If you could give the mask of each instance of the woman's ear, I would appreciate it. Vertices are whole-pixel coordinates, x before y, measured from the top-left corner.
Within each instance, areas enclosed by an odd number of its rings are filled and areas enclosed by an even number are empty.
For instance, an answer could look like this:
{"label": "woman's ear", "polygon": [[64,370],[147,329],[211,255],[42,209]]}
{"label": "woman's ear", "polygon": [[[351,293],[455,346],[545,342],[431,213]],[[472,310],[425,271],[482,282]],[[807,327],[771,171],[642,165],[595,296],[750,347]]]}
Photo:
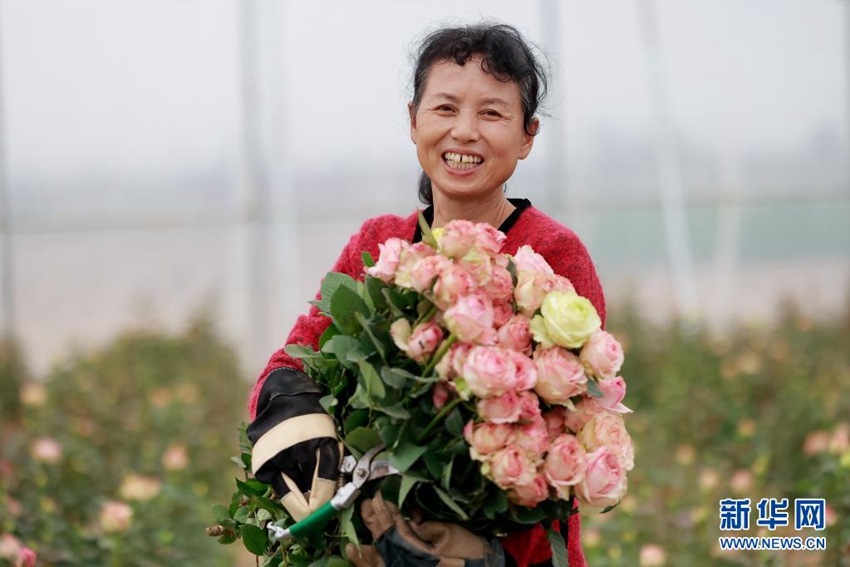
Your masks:
{"label": "woman's ear", "polygon": [[412,102],[408,102],[408,108],[410,124],[410,136],[413,143],[415,144],[417,143],[416,126],[416,116]]}
{"label": "woman's ear", "polygon": [[519,159],[525,159],[529,154],[533,146],[534,140],[539,131],[540,125],[538,118],[534,118],[531,127],[529,128],[530,134],[523,127],[523,141],[520,150]]}

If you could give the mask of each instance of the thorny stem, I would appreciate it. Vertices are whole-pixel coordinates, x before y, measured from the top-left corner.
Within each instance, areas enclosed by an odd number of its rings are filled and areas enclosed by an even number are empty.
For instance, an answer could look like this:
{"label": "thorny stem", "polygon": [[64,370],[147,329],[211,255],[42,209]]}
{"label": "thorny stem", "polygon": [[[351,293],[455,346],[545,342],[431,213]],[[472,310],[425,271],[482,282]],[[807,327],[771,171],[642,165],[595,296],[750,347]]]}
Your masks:
{"label": "thorny stem", "polygon": [[441,345],[434,355],[423,373],[423,377],[429,377],[438,363],[448,351],[451,346],[458,338],[452,333]]}

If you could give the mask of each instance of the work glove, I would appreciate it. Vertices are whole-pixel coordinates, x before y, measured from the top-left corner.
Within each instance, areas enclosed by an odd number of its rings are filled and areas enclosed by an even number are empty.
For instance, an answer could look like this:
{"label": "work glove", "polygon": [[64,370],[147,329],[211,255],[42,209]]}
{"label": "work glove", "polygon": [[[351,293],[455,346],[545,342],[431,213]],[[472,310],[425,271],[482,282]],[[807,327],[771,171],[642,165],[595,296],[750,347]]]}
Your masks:
{"label": "work glove", "polygon": [[384,500],[379,491],[373,498],[364,500],[361,506],[361,517],[372,534],[375,545],[356,547],[353,543],[346,546],[346,556],[357,567],[505,567],[505,555],[500,543],[494,538],[489,541],[456,524],[432,521],[423,521],[419,514],[406,521],[400,513],[397,506]]}
{"label": "work glove", "polygon": [[253,444],[252,459],[253,474],[259,480],[273,487],[281,503],[297,522],[302,520],[331,499],[335,492],[341,456],[341,448],[333,418],[318,403],[323,394],[321,388],[305,373],[289,368],[279,368],[270,373],[262,387],[258,399],[256,419],[247,427],[247,434]]}

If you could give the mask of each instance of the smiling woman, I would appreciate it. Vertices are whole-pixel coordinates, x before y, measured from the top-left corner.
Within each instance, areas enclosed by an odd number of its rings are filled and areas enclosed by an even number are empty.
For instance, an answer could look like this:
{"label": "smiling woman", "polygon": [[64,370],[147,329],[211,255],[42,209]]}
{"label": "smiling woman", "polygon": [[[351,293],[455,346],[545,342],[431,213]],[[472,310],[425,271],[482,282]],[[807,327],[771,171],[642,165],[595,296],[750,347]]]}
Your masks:
{"label": "smiling woman", "polygon": [[[606,302],[591,259],[576,234],[532,206],[527,199],[507,199],[503,188],[520,161],[529,155],[540,124],[536,114],[547,87],[546,74],[531,48],[515,28],[506,25],[480,24],[462,27],[443,28],[427,36],[422,43],[413,77],[413,100],[408,104],[411,137],[423,172],[419,189],[420,199],[429,206],[422,214],[433,229],[459,219],[490,224],[506,235],[501,251],[514,256],[522,246],[532,246],[558,276],[569,279],[578,294],[590,300],[604,325]],[[292,415],[313,416],[324,413],[319,403],[303,393],[311,391],[301,363],[282,349],[275,353],[257,382],[249,406],[256,443]],[[459,549],[495,549],[495,564],[466,556],[466,565],[552,565],[552,552],[544,526],[521,526],[492,544],[459,526],[442,524],[443,543],[457,550],[458,542],[478,542]],[[416,212],[406,217],[386,215],[367,220],[359,232],[353,235],[332,270],[363,280],[363,252],[379,258],[379,247],[393,237],[415,243],[423,238]],[[334,480],[333,467],[328,468],[328,459],[336,458],[333,444],[326,437],[314,439],[298,463],[305,474],[301,480],[281,480],[281,474],[292,458],[270,459],[282,466],[261,471],[280,495],[298,489],[316,506],[315,478]],[[404,538],[375,537],[377,548],[363,545],[363,554],[349,549],[349,557],[356,565],[434,565],[447,547],[420,534],[413,547],[427,547],[429,556],[423,563],[420,551],[410,553],[410,541]],[[286,343],[316,348],[330,321],[315,308],[299,318]],[[558,525],[567,542],[570,567],[585,565],[579,534],[579,515],[572,514]],[[367,516],[364,506],[363,519],[374,535],[395,524],[400,534],[410,534],[411,528],[397,512],[383,519]],[[316,464],[317,454],[322,454],[321,466]]]}

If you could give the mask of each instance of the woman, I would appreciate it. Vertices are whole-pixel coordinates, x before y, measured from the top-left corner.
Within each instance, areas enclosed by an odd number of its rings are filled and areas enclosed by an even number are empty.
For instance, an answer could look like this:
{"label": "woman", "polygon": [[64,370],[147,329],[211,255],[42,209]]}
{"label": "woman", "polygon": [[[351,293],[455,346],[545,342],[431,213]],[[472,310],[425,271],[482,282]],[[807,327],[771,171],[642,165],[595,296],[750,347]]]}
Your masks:
{"label": "woman", "polygon": [[[531,245],[557,272],[571,280],[577,292],[591,301],[604,322],[605,314],[604,296],[590,257],[576,234],[521,199],[507,199],[503,188],[520,161],[529,155],[540,124],[535,114],[546,90],[546,76],[532,51],[514,27],[482,24],[464,27],[441,29],[424,38],[413,77],[413,99],[409,104],[410,134],[423,170],[419,190],[420,199],[428,205],[424,215],[432,227],[439,227],[456,218],[488,223],[506,233],[505,253],[514,254],[520,245]],[[292,415],[314,414],[324,420],[317,400],[319,395],[299,371],[302,365],[281,350],[275,353],[255,386],[249,406],[252,418],[252,439],[270,438],[275,425]],[[332,481],[338,449],[330,437],[312,441],[300,455],[279,460],[280,470],[304,459],[311,463],[302,471],[289,471],[287,483],[281,483],[279,471],[271,475],[279,494],[307,493],[321,501],[331,489],[320,478]],[[421,237],[414,213],[405,218],[389,215],[369,219],[348,243],[332,270],[362,278],[361,252],[365,250],[378,258],[378,244],[393,236],[415,241]],[[540,526],[511,534],[501,540],[509,565],[545,565],[551,562],[551,552],[544,529]],[[330,321],[313,308],[307,316],[300,316],[286,343],[315,346]],[[570,566],[585,565],[579,539],[579,516],[575,514],[560,528],[568,543]],[[317,449],[320,455],[318,484],[311,473]],[[317,504],[302,499],[305,514]]]}

